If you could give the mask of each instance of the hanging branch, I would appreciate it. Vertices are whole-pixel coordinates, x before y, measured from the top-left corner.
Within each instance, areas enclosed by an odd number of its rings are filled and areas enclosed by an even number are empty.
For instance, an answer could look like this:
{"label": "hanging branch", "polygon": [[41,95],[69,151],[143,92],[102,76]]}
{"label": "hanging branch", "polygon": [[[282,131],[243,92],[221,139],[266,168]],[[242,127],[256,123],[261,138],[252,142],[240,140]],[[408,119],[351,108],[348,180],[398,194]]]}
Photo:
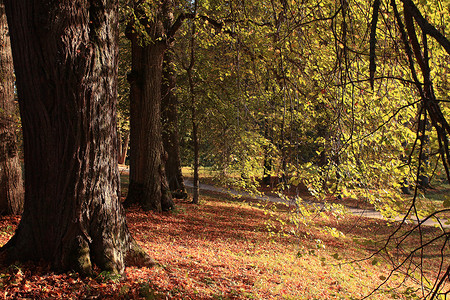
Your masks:
{"label": "hanging branch", "polygon": [[415,4],[410,0],[401,0],[404,6],[408,8],[410,14],[412,15],[423,32],[431,36],[445,49],[448,54],[450,54],[450,41],[425,19]]}
{"label": "hanging branch", "polygon": [[391,0],[391,5],[393,8],[395,18],[401,34],[401,38],[403,42],[405,49],[406,54],[408,58],[409,66],[414,83],[419,92],[421,96],[423,92],[422,88],[422,84],[419,80],[415,69],[413,57],[412,59],[412,50],[409,44],[406,31],[405,32],[405,27],[401,19],[395,0]]}
{"label": "hanging branch", "polygon": [[[426,110],[429,112],[430,120],[438,135],[438,141],[440,146],[439,150],[441,154],[442,163],[446,172],[447,178],[450,182],[450,174],[449,170],[450,162],[450,153],[448,141],[448,136],[450,136],[450,126],[447,121],[441,110],[434,94],[433,88],[430,76],[431,73],[428,58],[428,54],[427,33],[423,30],[423,55],[416,35],[413,20],[413,11],[415,11],[415,19],[419,21],[423,17],[414,5],[408,2],[411,1],[403,1],[404,5],[404,10],[405,22],[411,44],[417,61],[421,69],[424,80],[424,85],[420,92],[421,99]],[[441,38],[450,43],[443,35]],[[430,23],[427,24],[435,29]]]}
{"label": "hanging branch", "polygon": [[[403,5],[403,20],[400,15],[395,0],[391,0],[391,4],[407,58],[412,79],[420,97],[419,120],[419,125],[417,129],[416,138],[411,155],[414,151],[417,141],[420,140],[417,175],[418,180],[423,159],[422,155],[425,142],[425,133],[427,119],[431,121],[432,126],[436,130],[440,157],[448,179],[450,181],[450,154],[449,145],[450,127],[443,113],[435,96],[431,76],[431,70],[429,60],[428,36],[433,37],[450,55],[450,42],[432,25],[428,23],[411,0],[400,0]],[[385,284],[394,271],[403,266],[410,268],[407,264],[408,259],[413,265],[412,256],[420,250],[420,261],[416,267],[422,269],[424,249],[435,241],[444,239],[443,245],[448,244],[449,234],[440,223],[443,234],[429,241],[425,241],[421,226],[428,220],[439,215],[448,210],[440,210],[430,214],[424,219],[420,221],[416,207],[417,189],[416,185],[414,196],[408,211],[399,226],[388,238],[383,248],[376,252],[379,254],[384,249],[389,257],[388,245],[394,242],[397,249],[402,245],[408,236],[417,230],[420,237],[419,245],[414,251],[408,251],[407,257],[401,260],[399,265],[395,267],[381,285]],[[373,80],[376,68],[375,59],[376,27],[378,15],[379,1],[375,0],[373,6],[370,39],[370,82],[373,89]],[[445,281],[450,273],[450,267],[443,269],[442,265],[432,287],[423,291],[424,296],[434,298],[438,295]],[[400,230],[408,216],[414,216],[418,223],[413,229],[407,230],[407,233],[399,236]],[[422,36],[421,41],[418,40],[416,29],[417,25]],[[423,83],[419,79],[418,72],[416,65],[423,79]],[[400,237],[400,241],[393,240]],[[426,276],[422,272],[422,279]]]}
{"label": "hanging branch", "polygon": [[370,41],[370,84],[373,91],[374,87],[374,78],[376,70],[375,56],[376,38],[376,30],[377,26],[379,9],[380,5],[380,0],[375,0],[373,6],[372,20],[371,24]]}
{"label": "hanging branch", "polygon": [[413,19],[408,6],[404,5],[404,14],[405,24],[410,43],[411,43],[412,49],[417,62],[419,65],[423,75],[426,71],[426,67],[421,51],[416,32],[414,25]]}

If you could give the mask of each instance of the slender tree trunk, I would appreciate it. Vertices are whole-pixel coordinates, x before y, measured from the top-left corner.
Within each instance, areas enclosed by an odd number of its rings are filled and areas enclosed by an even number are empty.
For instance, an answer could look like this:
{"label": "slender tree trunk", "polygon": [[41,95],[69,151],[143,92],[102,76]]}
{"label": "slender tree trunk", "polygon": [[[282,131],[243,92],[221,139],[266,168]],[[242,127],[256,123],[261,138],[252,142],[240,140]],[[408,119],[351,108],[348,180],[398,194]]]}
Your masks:
{"label": "slender tree trunk", "polygon": [[163,126],[162,135],[164,148],[168,155],[168,158],[166,162],[166,173],[170,190],[172,191],[172,195],[177,198],[186,198],[187,196],[181,167],[180,148],[178,128],[178,99],[174,92],[176,84],[176,75],[173,63],[173,52],[169,49],[165,54],[163,63],[162,96],[162,122]]}
{"label": "slender tree trunk", "polygon": [[199,151],[199,146],[198,131],[198,127],[197,123],[193,120],[193,132],[194,154],[194,161],[193,188],[193,198],[192,202],[195,204],[199,204]]}
{"label": "slender tree trunk", "polygon": [[154,20],[148,24],[149,31],[155,34],[154,40],[148,43],[142,41],[136,30],[132,30],[130,23],[127,35],[131,39],[132,49],[132,70],[128,77],[130,84],[130,182],[127,198],[125,202],[127,206],[137,202],[145,210],[159,211],[172,209],[174,205],[166,178],[165,165],[167,155],[163,148],[161,133],[161,86],[163,57],[167,47],[164,41],[157,41],[157,36],[161,35],[162,25],[160,21]]}
{"label": "slender tree trunk", "polygon": [[[264,152],[265,150],[264,157],[263,168],[263,172],[262,183],[268,187],[271,183],[271,176],[273,161],[272,163],[272,158],[269,152],[269,147],[265,147]],[[267,140],[272,140],[272,139],[269,135],[269,126],[267,118],[265,118],[264,121],[264,138]]]}
{"label": "slender tree trunk", "polygon": [[422,147],[421,155],[419,158],[421,161],[421,166],[419,172],[419,176],[417,182],[419,186],[423,189],[430,188],[430,181],[429,177],[427,173],[427,168],[429,167],[430,139],[429,133],[431,130],[431,125],[428,119],[422,119],[422,115],[420,113],[418,123],[420,135],[419,136],[421,143],[421,149]]}
{"label": "slender tree trunk", "polygon": [[191,96],[192,114],[192,135],[194,152],[193,171],[194,171],[193,178],[193,198],[192,202],[195,204],[199,204],[199,145],[198,130],[197,115],[195,103],[194,84],[191,69],[189,69],[188,72],[189,83]]}
{"label": "slender tree trunk", "polygon": [[[199,204],[199,148],[198,125],[197,115],[194,80],[192,73],[195,63],[195,38],[196,32],[195,19],[192,23],[190,42],[190,59],[189,64],[186,68],[189,84],[189,88],[191,100],[191,114],[192,128],[194,155],[193,167],[194,171],[193,178],[193,197],[192,204]],[[194,0],[193,7],[193,14],[196,15],[197,11],[197,0]]]}
{"label": "slender tree trunk", "polygon": [[23,129],[25,166],[25,203],[23,216],[14,237],[2,248],[7,259],[30,260],[51,262],[56,269],[68,270],[72,269],[87,274],[91,273],[93,263],[101,269],[119,273],[123,272],[125,264],[142,263],[150,266],[154,262],[141,251],[133,240],[127,227],[124,211],[119,201],[119,175],[117,163],[117,132],[116,128],[118,8],[117,1],[107,0],[92,0],[83,2],[28,0],[5,0],[10,29]]}
{"label": "slender tree trunk", "polygon": [[[125,135],[125,137],[124,141],[119,143],[119,148],[118,148],[120,153],[119,154],[118,163],[120,164],[124,164],[126,160],[127,152],[129,144],[129,141],[130,133],[128,130]],[[119,136],[119,140],[121,139]]]}
{"label": "slender tree trunk", "polygon": [[20,165],[17,145],[16,140],[14,114],[14,85],[13,62],[7,20],[3,0],[0,0],[0,214],[19,214],[23,211],[24,191],[21,166]]}

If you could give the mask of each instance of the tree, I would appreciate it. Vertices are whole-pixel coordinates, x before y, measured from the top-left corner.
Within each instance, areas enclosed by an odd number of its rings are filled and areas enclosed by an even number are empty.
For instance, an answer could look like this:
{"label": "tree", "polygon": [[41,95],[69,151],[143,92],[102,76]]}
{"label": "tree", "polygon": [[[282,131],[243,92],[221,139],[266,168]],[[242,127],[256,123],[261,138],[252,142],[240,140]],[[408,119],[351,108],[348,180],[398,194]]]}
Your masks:
{"label": "tree", "polygon": [[[416,4],[411,0],[390,1],[389,4],[379,0],[374,0],[372,10],[370,48],[370,81],[373,89],[376,74],[380,64],[385,63],[390,57],[384,57],[375,49],[381,45],[376,39],[386,24],[378,24],[378,16],[385,13],[388,7],[392,10],[391,19],[397,34],[398,41],[401,46],[400,50],[406,59],[404,63],[409,79],[409,86],[415,88],[417,111],[415,140],[409,155],[409,165],[415,156],[417,163],[415,173],[415,183],[414,194],[404,219],[410,218],[417,221],[417,225],[410,229],[402,230],[404,226],[404,221],[398,227],[388,238],[384,248],[378,252],[385,251],[390,255],[388,248],[393,246],[397,249],[402,247],[406,237],[416,232],[420,237],[420,241],[416,247],[409,252],[408,256],[393,265],[394,270],[404,266],[408,275],[415,276],[417,269],[412,270],[410,266],[414,264],[414,257],[417,253],[422,262],[424,258],[424,251],[433,243],[439,242],[442,248],[441,257],[441,263],[436,273],[434,280],[430,280],[422,269],[422,265],[419,265],[420,282],[428,282],[422,285],[422,298],[433,299],[446,296],[448,292],[445,287],[450,274],[450,267],[445,260],[449,231],[445,228],[443,218],[448,210],[448,203],[444,202],[441,209],[434,208],[430,211],[422,211],[419,206],[418,187],[428,187],[429,180],[424,171],[432,157],[431,152],[435,152],[436,170],[439,162],[446,176],[446,181],[450,182],[450,147],[448,141],[450,134],[450,124],[448,120],[448,100],[439,100],[448,96],[448,91],[443,91],[435,87],[440,85],[441,75],[447,71],[436,63],[443,60],[448,64],[450,56],[450,41],[445,35],[444,25],[448,20],[448,10],[443,9],[442,4],[438,1]],[[423,223],[428,219],[436,219],[442,232],[437,236],[430,237],[422,229]]]}
{"label": "tree", "polygon": [[[117,111],[118,109],[117,118],[118,124],[119,158],[118,160],[119,164],[125,164],[128,152],[130,132],[129,131],[129,105],[130,87],[127,79],[127,75],[130,71],[131,67],[131,48],[130,41],[126,38],[125,33],[126,24],[121,23],[119,27],[119,57],[118,80],[118,104]],[[123,19],[123,16],[119,17]]]}
{"label": "tree", "polygon": [[163,74],[161,91],[162,103],[161,107],[162,127],[162,137],[165,151],[167,152],[167,160],[165,166],[169,187],[172,192],[172,196],[179,198],[184,198],[187,196],[181,168],[180,147],[178,128],[178,98],[174,91],[176,86],[176,71],[174,67],[174,55],[172,49],[168,49],[165,54],[163,65]]}
{"label": "tree", "polygon": [[0,79],[0,214],[18,214],[22,212],[23,206],[24,189],[23,185],[22,172],[19,160],[18,149],[16,141],[14,113],[14,72],[7,21],[5,11],[3,0],[0,0],[0,68],[1,72]]}
{"label": "tree", "polygon": [[115,0],[92,0],[83,2],[61,1],[9,0],[5,2],[10,29],[23,131],[25,171],[25,199],[23,216],[15,234],[1,250],[7,260],[29,260],[50,262],[55,269],[67,270],[71,269],[90,275],[94,263],[102,270],[122,273],[126,264],[144,264],[149,266],[155,263],[136,245],[127,227],[124,211],[119,201],[119,176],[117,162],[117,138],[116,123],[118,8]]}
{"label": "tree", "polygon": [[[189,90],[191,102],[191,109],[192,131],[192,136],[194,153],[193,162],[193,195],[192,204],[199,204],[199,142],[198,123],[197,110],[196,105],[197,107],[195,92],[195,87],[193,75],[193,70],[195,63],[195,39],[196,29],[195,22],[192,22],[192,29],[190,43],[190,55],[189,64],[185,68],[188,77],[189,85]],[[194,15],[196,14],[197,6],[197,1],[194,1]]]}
{"label": "tree", "polygon": [[[172,23],[172,10],[173,4],[171,0],[166,0],[149,10],[148,3],[141,3],[133,2],[131,9],[133,17],[127,27],[127,37],[131,40],[132,58],[132,67],[128,79],[130,83],[130,183],[126,202],[126,206],[137,202],[146,210],[162,211],[170,209],[174,206],[166,176],[165,165],[168,156],[163,148],[161,122],[161,90],[163,58],[167,48],[167,33]],[[149,16],[150,11],[153,15]]]}

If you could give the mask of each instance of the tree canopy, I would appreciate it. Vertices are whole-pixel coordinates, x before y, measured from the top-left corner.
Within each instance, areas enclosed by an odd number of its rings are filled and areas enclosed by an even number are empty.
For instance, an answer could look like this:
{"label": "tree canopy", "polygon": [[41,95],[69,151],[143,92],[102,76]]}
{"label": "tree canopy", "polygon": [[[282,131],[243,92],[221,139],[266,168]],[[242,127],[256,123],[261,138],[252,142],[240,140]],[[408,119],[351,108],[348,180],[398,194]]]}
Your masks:
{"label": "tree canopy", "polygon": [[[191,105],[189,77],[185,67],[191,55],[190,40],[195,39],[195,65],[193,70],[196,110],[199,123],[201,165],[214,167],[236,186],[255,189],[264,172],[279,177],[282,188],[303,183],[315,197],[324,199],[328,197],[364,199],[373,205],[387,217],[402,216],[419,222],[418,231],[423,220],[431,218],[443,223],[450,202],[445,199],[443,208],[422,205],[420,199],[427,189],[449,182],[448,80],[449,44],[448,36],[449,6],[441,1],[376,1],[199,1],[196,14],[187,22],[198,24],[195,34],[186,27],[177,36],[175,50],[179,75],[178,94],[183,103],[180,112],[185,153],[191,153],[192,129],[189,123]],[[449,270],[444,266],[430,294],[435,296]],[[446,244],[447,230],[442,226],[441,243]],[[426,238],[417,249],[426,247]],[[405,205],[410,208],[403,215]],[[184,163],[193,162],[187,158]],[[413,194],[409,198],[404,193]]]}

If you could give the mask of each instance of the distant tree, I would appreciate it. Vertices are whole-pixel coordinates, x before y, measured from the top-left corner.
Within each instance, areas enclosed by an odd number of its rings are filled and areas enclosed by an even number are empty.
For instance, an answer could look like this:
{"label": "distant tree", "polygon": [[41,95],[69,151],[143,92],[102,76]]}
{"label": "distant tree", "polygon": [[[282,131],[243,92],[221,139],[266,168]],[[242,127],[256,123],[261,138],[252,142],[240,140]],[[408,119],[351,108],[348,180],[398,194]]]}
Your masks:
{"label": "distant tree", "polygon": [[173,196],[179,198],[183,198],[187,196],[181,168],[180,147],[178,125],[178,98],[174,91],[176,87],[176,71],[174,67],[174,55],[170,48],[165,54],[164,58],[163,67],[162,88],[161,86],[162,98],[161,112],[162,122],[162,137],[165,151],[167,152],[167,160],[165,165],[168,184]]}
{"label": "distant tree", "polygon": [[[195,85],[194,81],[193,72],[195,64],[195,46],[196,24],[194,20],[192,23],[190,40],[189,43],[189,62],[184,68],[187,74],[189,85],[189,91],[191,106],[192,135],[193,147],[194,153],[193,158],[193,195],[192,204],[199,204],[199,165],[200,167],[199,158],[199,136],[198,129],[197,104],[195,92]],[[196,15],[197,13],[197,0],[193,1],[193,14]]]}
{"label": "distant tree", "polygon": [[137,203],[146,210],[162,211],[170,209],[174,206],[166,176],[165,165],[168,156],[163,148],[161,122],[161,90],[163,57],[168,45],[167,35],[173,20],[172,16],[173,2],[169,0],[165,0],[160,3],[140,3],[133,1],[129,8],[133,17],[129,20],[126,33],[131,42],[132,60],[131,72],[128,76],[130,87],[130,183],[127,198],[124,204],[129,205]]}
{"label": "distant tree", "polygon": [[119,60],[118,83],[118,105],[117,109],[118,111],[117,115],[118,127],[118,142],[119,156],[118,160],[119,164],[124,164],[126,161],[129,145],[130,132],[129,127],[129,105],[130,87],[127,79],[127,75],[130,71],[131,67],[131,46],[130,42],[125,35],[125,30],[126,26],[122,23],[119,27]]}
{"label": "distant tree", "polygon": [[22,212],[23,206],[24,189],[23,185],[22,172],[19,160],[18,149],[16,141],[14,111],[14,71],[7,20],[3,0],[0,0],[0,214],[18,214]]}
{"label": "distant tree", "polygon": [[123,272],[126,264],[144,264],[149,266],[155,263],[136,245],[127,227],[124,211],[119,201],[119,176],[117,162],[117,135],[116,124],[118,9],[117,2],[112,0],[68,1],[6,0],[5,5],[10,28],[23,131],[26,191],[23,216],[14,236],[2,249],[4,257],[10,260],[29,260],[50,262],[55,269],[67,270],[71,269],[90,275],[94,264],[103,270],[119,273]]}

